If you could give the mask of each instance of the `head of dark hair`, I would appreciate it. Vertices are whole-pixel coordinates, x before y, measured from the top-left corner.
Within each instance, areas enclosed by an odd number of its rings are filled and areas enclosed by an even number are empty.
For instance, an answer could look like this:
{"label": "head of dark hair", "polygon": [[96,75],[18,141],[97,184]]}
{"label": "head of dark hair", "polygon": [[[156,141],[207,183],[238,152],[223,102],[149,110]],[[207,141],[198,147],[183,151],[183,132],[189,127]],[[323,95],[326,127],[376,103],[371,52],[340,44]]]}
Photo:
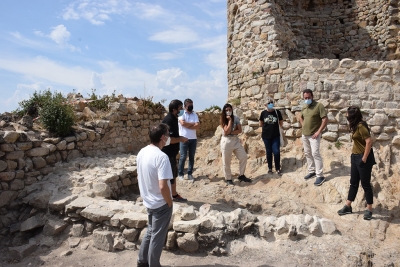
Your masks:
{"label": "head of dark hair", "polygon": [[226,108],[228,108],[228,107],[232,109],[232,113],[231,116],[232,120],[234,119],[233,110],[233,109],[231,104],[228,103],[224,105],[221,112],[220,118],[220,122],[221,126],[228,125],[228,119],[225,117],[227,116],[226,113]]}
{"label": "head of dark hair", "polygon": [[303,90],[303,97],[305,93],[310,94],[311,94],[312,98],[313,96],[313,91],[310,89],[307,89]]}
{"label": "head of dark hair", "polygon": [[163,123],[159,123],[150,127],[149,135],[150,141],[152,144],[156,145],[160,142],[161,138],[164,135],[168,135],[169,137],[169,127],[167,124]]}
{"label": "head of dark hair", "polygon": [[187,107],[189,103],[190,104],[193,104],[193,101],[190,99],[188,98],[184,100],[184,106]]}
{"label": "head of dark hair", "polygon": [[181,107],[183,104],[180,100],[176,99],[174,100],[172,100],[169,105],[169,112],[172,113],[174,109],[178,110],[180,105]]}
{"label": "head of dark hair", "polygon": [[362,119],[362,115],[359,107],[355,106],[350,106],[347,110],[347,119],[349,123],[349,127],[351,132],[354,133],[356,130],[359,123],[363,123],[367,128],[369,131],[369,129],[366,123]]}

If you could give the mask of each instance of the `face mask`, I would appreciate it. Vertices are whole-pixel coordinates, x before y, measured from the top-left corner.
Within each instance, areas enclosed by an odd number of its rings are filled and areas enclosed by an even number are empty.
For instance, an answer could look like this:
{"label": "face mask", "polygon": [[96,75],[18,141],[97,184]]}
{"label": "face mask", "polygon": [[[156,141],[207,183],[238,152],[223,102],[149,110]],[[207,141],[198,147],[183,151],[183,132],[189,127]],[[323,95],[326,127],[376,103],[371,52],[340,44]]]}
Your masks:
{"label": "face mask", "polygon": [[169,136],[166,142],[165,146],[168,146],[170,143],[170,138]]}
{"label": "face mask", "polygon": [[193,105],[189,106],[188,105],[187,110],[190,112],[194,111],[193,110]]}
{"label": "face mask", "polygon": [[306,105],[310,105],[312,103],[312,99],[307,99],[304,101]]}
{"label": "face mask", "polygon": [[268,109],[273,109],[274,105],[275,104],[271,103],[267,105]]}
{"label": "face mask", "polygon": [[232,114],[232,112],[228,111],[226,111],[226,115],[229,116],[233,115]]}
{"label": "face mask", "polygon": [[180,110],[178,114],[178,116],[182,116],[184,114],[184,110]]}

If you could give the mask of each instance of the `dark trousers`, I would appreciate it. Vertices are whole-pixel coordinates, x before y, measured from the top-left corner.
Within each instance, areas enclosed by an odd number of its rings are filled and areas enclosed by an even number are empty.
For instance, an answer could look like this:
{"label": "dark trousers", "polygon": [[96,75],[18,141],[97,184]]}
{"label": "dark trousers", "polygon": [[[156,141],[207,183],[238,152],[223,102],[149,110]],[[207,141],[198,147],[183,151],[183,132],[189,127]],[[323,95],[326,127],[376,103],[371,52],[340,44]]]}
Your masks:
{"label": "dark trousers", "polygon": [[138,263],[147,263],[151,267],[160,267],[160,259],[161,255],[164,245],[168,230],[168,229],[172,214],[172,208],[166,204],[156,209],[147,209],[148,217],[148,226],[147,231],[145,235],[142,240],[139,252]]}
{"label": "dark trousers", "polygon": [[280,165],[280,136],[277,136],[277,137],[269,139],[267,139],[263,138],[266,150],[266,157],[269,169],[272,169],[272,155],[274,156],[275,170],[280,170],[281,166]]}
{"label": "dark trousers", "polygon": [[363,154],[351,154],[351,171],[350,186],[348,196],[348,201],[354,201],[356,197],[360,182],[361,180],[361,185],[364,190],[367,204],[373,204],[373,193],[371,185],[371,178],[372,168],[375,163],[373,156],[373,154],[371,158],[372,150],[367,159],[366,164],[362,160]]}
{"label": "dark trousers", "polygon": [[178,167],[178,175],[183,177],[184,173],[184,168],[187,155],[189,155],[189,160],[187,174],[192,174],[194,166],[194,161],[197,144],[197,139],[189,139],[186,143],[180,142],[180,157]]}

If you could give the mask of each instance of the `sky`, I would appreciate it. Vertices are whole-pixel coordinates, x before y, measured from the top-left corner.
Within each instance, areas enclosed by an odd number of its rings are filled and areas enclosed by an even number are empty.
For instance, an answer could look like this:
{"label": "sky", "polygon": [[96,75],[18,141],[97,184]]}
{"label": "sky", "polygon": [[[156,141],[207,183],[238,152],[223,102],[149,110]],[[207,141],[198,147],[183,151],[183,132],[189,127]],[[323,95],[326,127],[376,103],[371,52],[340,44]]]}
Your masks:
{"label": "sky", "polygon": [[88,98],[94,88],[97,96],[110,95],[114,92],[129,97],[153,98],[155,102],[165,100],[164,105],[168,105],[171,100],[191,98],[194,103],[194,111],[200,111],[213,105],[223,106],[228,96],[227,81],[226,44],[226,0],[203,0],[199,1],[183,0],[39,0],[0,0],[0,113],[13,111],[19,107],[19,102],[30,98],[36,92],[47,90],[62,92],[65,96],[69,93],[77,92]]}

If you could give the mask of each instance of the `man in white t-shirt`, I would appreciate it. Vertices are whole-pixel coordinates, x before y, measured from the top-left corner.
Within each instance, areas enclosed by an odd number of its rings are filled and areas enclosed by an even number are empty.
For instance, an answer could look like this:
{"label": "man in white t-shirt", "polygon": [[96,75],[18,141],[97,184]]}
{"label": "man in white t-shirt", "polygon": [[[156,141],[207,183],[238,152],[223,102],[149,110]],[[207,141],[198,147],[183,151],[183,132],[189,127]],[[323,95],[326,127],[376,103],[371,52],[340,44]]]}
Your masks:
{"label": "man in white t-shirt", "polygon": [[165,153],[161,151],[162,147],[169,145],[170,141],[168,125],[161,123],[151,127],[149,133],[151,144],[141,149],[137,156],[137,163],[138,181],[140,192],[144,205],[147,209],[148,217],[148,227],[145,236],[143,237],[139,252],[137,264],[138,267],[152,266],[156,267],[160,266],[160,259],[172,214],[172,197],[170,179],[174,179],[169,159]]}
{"label": "man in white t-shirt", "polygon": [[189,160],[187,174],[187,180],[193,180],[193,176],[192,176],[194,164],[194,159],[196,150],[197,142],[196,130],[199,129],[200,125],[199,120],[197,114],[193,110],[193,101],[190,99],[186,99],[184,102],[184,111],[183,115],[178,118],[179,122],[179,135],[187,138],[189,140],[186,142],[180,142],[180,157],[178,167],[178,179],[183,180],[184,178],[184,169],[186,158],[189,153]]}

